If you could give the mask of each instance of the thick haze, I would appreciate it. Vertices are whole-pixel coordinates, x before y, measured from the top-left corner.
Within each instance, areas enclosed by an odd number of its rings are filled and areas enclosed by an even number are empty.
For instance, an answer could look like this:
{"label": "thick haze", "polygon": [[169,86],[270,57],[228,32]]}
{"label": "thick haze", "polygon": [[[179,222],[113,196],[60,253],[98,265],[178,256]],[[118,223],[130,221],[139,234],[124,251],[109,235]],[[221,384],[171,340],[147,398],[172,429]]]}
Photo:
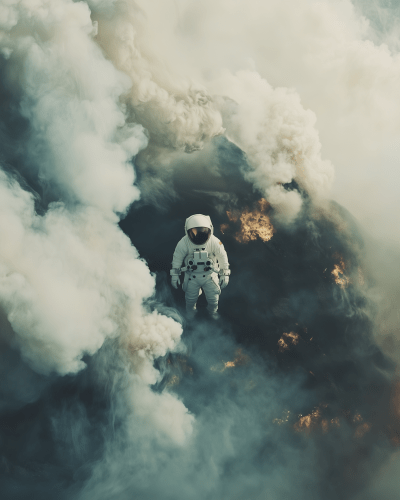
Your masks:
{"label": "thick haze", "polygon": [[[126,1],[10,0],[0,6],[0,393],[0,490],[5,498],[101,500],[148,499],[223,499],[392,500],[398,492],[400,427],[400,387],[396,376],[400,353],[399,284],[400,20],[397,4],[351,1],[169,0]],[[184,219],[193,213],[209,213],[230,257],[233,278],[221,298],[221,321],[211,322],[200,308],[198,322],[188,325],[183,314],[183,293],[169,288],[169,267],[174,247],[182,236]],[[269,235],[244,226],[250,219],[275,228]]]}

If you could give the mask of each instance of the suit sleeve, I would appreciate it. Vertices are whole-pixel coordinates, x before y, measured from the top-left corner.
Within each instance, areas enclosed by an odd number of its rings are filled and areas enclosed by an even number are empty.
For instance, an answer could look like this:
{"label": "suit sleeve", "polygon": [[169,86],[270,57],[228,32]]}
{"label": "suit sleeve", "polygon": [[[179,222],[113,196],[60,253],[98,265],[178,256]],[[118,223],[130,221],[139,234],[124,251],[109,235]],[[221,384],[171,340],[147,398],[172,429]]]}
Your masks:
{"label": "suit sleeve", "polygon": [[172,264],[172,268],[175,269],[181,269],[183,261],[187,254],[187,249],[183,239],[178,242],[173,255]]}
{"label": "suit sleeve", "polygon": [[227,253],[222,243],[219,239],[216,238],[215,245],[214,254],[215,254],[219,264],[220,269],[227,270],[229,270],[229,263]]}

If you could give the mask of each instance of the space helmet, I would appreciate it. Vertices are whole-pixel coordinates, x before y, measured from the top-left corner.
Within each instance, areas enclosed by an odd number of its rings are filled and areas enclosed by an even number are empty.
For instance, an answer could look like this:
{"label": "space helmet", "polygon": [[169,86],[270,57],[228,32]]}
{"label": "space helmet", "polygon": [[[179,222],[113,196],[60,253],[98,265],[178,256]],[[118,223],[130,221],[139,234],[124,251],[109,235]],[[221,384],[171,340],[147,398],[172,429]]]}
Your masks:
{"label": "space helmet", "polygon": [[196,214],[187,218],[185,224],[185,231],[192,243],[198,245],[202,245],[206,243],[209,239],[213,233],[213,226],[210,217],[205,215],[200,214]]}

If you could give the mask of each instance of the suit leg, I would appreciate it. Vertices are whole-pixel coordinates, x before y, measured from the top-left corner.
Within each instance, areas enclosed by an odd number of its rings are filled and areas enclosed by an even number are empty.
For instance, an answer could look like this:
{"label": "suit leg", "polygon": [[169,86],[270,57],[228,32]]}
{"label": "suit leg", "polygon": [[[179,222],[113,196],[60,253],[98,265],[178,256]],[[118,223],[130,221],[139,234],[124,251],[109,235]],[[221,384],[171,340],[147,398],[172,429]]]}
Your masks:
{"label": "suit leg", "polygon": [[196,278],[191,278],[187,280],[187,286],[185,291],[186,311],[188,312],[192,312],[196,309],[196,305],[199,295],[200,287],[199,280],[196,281]]}
{"label": "suit leg", "polygon": [[202,285],[206,298],[208,304],[207,307],[208,312],[212,314],[217,312],[218,308],[218,304],[219,298],[221,291],[218,281],[218,276],[214,273],[209,276],[206,282]]}

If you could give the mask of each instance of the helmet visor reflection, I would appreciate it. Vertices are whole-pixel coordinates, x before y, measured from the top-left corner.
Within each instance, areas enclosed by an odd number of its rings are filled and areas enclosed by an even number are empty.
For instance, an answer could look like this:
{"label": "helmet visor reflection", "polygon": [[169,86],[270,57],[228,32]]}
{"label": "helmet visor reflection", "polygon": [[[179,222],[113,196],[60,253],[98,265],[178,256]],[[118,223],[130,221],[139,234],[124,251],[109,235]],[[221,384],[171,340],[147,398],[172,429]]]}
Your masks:
{"label": "helmet visor reflection", "polygon": [[211,234],[211,229],[210,229],[206,227],[196,227],[188,230],[188,235],[190,239],[194,244],[199,245],[206,243],[209,238]]}

